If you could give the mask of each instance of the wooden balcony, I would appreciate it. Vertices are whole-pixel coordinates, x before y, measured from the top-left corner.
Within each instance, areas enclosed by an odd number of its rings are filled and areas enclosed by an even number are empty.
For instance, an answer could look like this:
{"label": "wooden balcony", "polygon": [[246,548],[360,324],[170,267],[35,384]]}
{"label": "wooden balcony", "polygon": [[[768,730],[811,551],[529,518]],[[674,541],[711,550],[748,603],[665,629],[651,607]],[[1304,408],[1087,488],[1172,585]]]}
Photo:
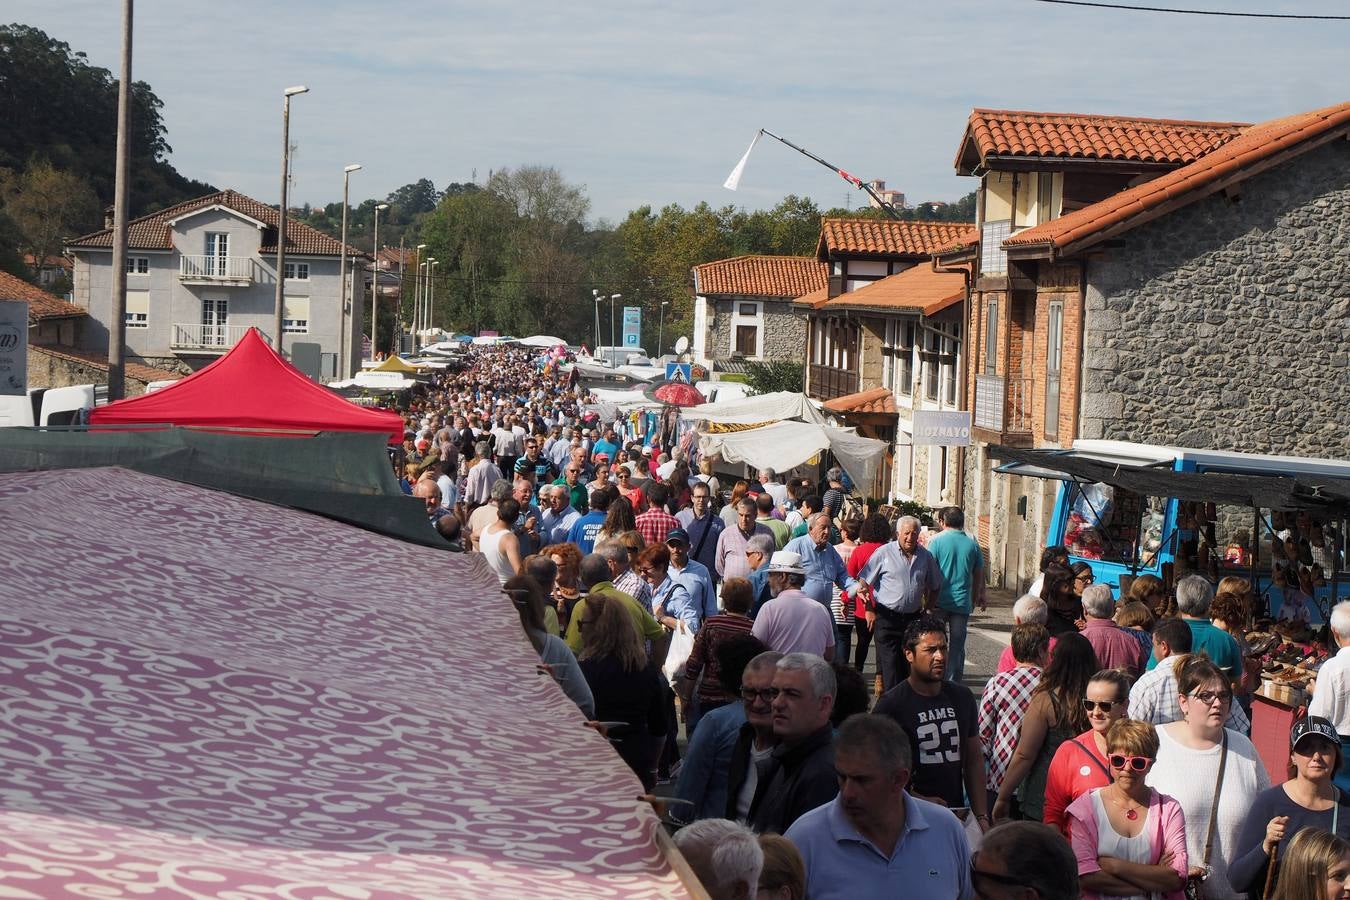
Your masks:
{"label": "wooden balcony", "polygon": [[972,424],[986,441],[1017,445],[1029,443],[1032,438],[1032,382],[1030,378],[987,375],[975,375],[975,395]]}
{"label": "wooden balcony", "polygon": [[812,364],[809,372],[810,396],[819,400],[829,400],[858,392],[860,388],[860,378],[857,372],[826,366]]}

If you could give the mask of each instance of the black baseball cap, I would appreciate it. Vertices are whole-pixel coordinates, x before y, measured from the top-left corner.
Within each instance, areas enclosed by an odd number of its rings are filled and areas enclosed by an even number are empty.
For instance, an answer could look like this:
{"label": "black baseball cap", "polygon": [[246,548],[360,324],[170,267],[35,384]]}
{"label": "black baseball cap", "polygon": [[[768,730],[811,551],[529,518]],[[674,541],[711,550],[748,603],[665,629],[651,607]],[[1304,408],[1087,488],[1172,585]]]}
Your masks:
{"label": "black baseball cap", "polygon": [[1290,734],[1291,748],[1296,749],[1300,741],[1310,736],[1321,737],[1340,747],[1340,738],[1338,732],[1328,719],[1317,716],[1307,716],[1295,723]]}

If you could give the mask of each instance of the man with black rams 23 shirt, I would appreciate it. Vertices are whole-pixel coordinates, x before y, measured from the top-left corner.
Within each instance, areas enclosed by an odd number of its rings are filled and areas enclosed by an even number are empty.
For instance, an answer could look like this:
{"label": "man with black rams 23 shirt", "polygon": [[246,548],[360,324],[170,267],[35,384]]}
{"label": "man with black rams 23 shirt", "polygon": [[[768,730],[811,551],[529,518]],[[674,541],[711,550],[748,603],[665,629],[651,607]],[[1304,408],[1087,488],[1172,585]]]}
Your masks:
{"label": "man with black rams 23 shirt", "polygon": [[965,686],[944,680],[948,643],[944,621],[927,614],[912,622],[905,631],[903,649],[909,668],[909,676],[879,698],[872,712],[892,717],[908,735],[913,756],[912,794],[954,808],[968,805],[983,831],[989,827],[983,753],[977,726],[977,703],[971,691]]}

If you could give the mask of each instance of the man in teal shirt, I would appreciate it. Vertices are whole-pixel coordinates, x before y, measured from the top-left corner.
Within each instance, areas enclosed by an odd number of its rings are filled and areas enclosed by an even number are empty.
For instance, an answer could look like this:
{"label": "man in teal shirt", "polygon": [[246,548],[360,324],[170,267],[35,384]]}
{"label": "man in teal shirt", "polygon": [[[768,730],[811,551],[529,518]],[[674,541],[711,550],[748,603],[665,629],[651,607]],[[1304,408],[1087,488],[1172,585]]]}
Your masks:
{"label": "man in teal shirt", "polygon": [[946,679],[958,683],[963,680],[966,642],[969,618],[976,603],[983,612],[986,608],[984,589],[983,558],[977,542],[964,532],[964,514],[959,507],[951,506],[940,510],[937,516],[943,530],[928,540],[927,548],[944,576],[938,604],[938,615],[947,621],[949,629]]}
{"label": "man in teal shirt", "polygon": [[[1203,576],[1191,575],[1179,580],[1175,587],[1178,612],[1192,632],[1192,653],[1205,652],[1216,666],[1225,672],[1231,681],[1235,682],[1242,676],[1243,662],[1240,649],[1235,639],[1224,631],[1213,625],[1207,615],[1215,590]],[[1157,666],[1158,662],[1155,654],[1150,656],[1147,668],[1150,672]]]}

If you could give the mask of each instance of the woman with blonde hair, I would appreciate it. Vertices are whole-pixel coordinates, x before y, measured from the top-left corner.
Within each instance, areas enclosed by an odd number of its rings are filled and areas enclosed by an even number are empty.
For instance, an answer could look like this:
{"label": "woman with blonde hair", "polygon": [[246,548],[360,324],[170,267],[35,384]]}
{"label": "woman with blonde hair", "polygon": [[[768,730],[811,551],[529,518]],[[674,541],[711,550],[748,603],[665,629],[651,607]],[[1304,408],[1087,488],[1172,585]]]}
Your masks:
{"label": "woman with blonde hair", "polygon": [[1340,837],[1318,829],[1307,828],[1299,832],[1291,842],[1281,868],[1280,876],[1271,900],[1346,900],[1350,895],[1350,843]]}
{"label": "woman with blonde hair", "polygon": [[806,876],[804,863],[800,853],[792,842],[779,834],[769,833],[758,836],[763,856],[763,863],[759,879],[756,900],[806,900]]}
{"label": "woman with blonde hair", "polygon": [[667,732],[665,693],[668,689],[660,672],[648,657],[631,615],[615,594],[601,591],[589,594],[578,624],[583,647],[578,656],[580,667],[594,698],[596,719],[623,724],[610,735],[617,752],[639,777],[647,791],[654,789],[657,760]]}

